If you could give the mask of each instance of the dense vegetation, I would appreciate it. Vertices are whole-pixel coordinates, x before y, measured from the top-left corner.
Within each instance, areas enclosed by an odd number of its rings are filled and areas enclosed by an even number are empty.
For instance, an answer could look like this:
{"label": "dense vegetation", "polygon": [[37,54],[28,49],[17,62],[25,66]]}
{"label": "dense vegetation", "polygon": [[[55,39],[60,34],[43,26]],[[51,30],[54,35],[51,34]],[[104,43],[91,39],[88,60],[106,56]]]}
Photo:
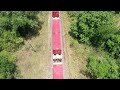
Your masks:
{"label": "dense vegetation", "polygon": [[15,62],[16,60],[16,56],[15,55],[11,53],[6,51],[2,51],[0,54],[0,79],[9,79],[13,78],[11,79],[15,78],[16,73],[17,75],[17,70]]}
{"label": "dense vegetation", "polygon": [[114,79],[112,78],[117,79],[119,76],[118,68],[119,70],[119,68],[114,59],[111,58],[107,56],[105,57],[98,57],[94,55],[92,56],[91,56],[88,58],[87,71],[91,76],[91,78],[97,78],[102,79],[100,78],[105,79]]}
{"label": "dense vegetation", "polygon": [[[107,54],[108,52],[109,58],[104,56],[104,59],[98,59],[98,58],[94,56],[91,58],[90,56],[88,59],[88,66],[87,64],[88,71],[87,71],[92,77],[93,78],[117,78],[119,77],[118,72],[119,71],[117,67],[119,66],[118,62],[120,62],[120,28],[116,27],[116,22],[114,18],[114,17],[116,14],[116,12],[106,11],[73,11],[69,11],[68,13],[71,18],[72,21],[71,26],[71,32],[73,37],[78,40],[79,43],[84,43],[91,46],[95,47],[97,49],[104,50]],[[120,70],[120,67],[119,68]],[[114,69],[111,69],[112,68]]]}
{"label": "dense vegetation", "polygon": [[18,48],[23,44],[23,38],[26,38],[29,34],[33,35],[38,32],[36,31],[39,29],[37,29],[39,22],[38,23],[38,18],[35,16],[39,13],[38,12],[26,11],[1,11],[0,14],[0,50],[14,51]]}
{"label": "dense vegetation", "polygon": [[38,29],[39,25],[40,25],[38,20],[39,20],[37,16],[39,12],[37,11],[0,11],[0,78],[8,78],[6,79],[14,78],[16,71],[17,71],[15,63],[16,59],[14,55],[12,53],[19,49],[24,43],[24,39],[30,38],[30,37],[38,34]]}

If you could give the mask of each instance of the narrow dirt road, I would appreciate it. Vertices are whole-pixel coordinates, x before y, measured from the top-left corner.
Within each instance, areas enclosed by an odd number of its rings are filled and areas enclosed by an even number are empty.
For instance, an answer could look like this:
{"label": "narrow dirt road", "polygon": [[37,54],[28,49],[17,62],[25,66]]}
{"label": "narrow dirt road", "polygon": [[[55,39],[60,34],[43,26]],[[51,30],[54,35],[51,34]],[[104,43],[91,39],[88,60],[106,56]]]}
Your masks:
{"label": "narrow dirt road", "polygon": [[[83,45],[78,44],[78,42],[73,39],[70,35],[69,33],[70,29],[70,23],[71,25],[70,21],[70,17],[69,19],[67,12],[66,11],[62,11],[61,14],[62,26],[63,34],[62,32],[63,36],[63,41],[64,45],[63,43],[64,50],[63,48],[64,52],[64,57],[65,55],[64,64],[64,74],[66,79],[83,79],[87,78],[84,74],[84,72],[86,68],[86,57],[84,57],[84,52],[85,54],[84,49],[85,51],[84,47],[81,46]],[[70,48],[72,47],[70,45],[73,43],[74,43],[74,47]],[[79,49],[81,50],[78,50]]]}
{"label": "narrow dirt road", "polygon": [[[20,50],[16,53],[18,60],[17,64],[21,74],[21,78],[26,79],[51,79],[52,77],[51,63],[50,59],[51,55],[50,40],[50,17],[49,12],[45,11],[43,11],[42,15],[39,15],[40,20],[43,21],[42,29],[40,30],[39,31],[40,35],[32,38],[31,40],[25,41],[25,44],[21,50]],[[36,51],[36,52],[33,51],[30,45],[31,44],[33,46]]]}

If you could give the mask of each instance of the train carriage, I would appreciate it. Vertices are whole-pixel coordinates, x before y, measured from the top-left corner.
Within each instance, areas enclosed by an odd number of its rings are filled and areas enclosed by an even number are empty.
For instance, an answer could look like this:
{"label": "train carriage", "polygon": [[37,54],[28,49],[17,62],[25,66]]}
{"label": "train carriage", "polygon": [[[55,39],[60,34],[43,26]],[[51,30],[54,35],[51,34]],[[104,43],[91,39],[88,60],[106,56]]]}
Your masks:
{"label": "train carriage", "polygon": [[61,41],[60,28],[60,19],[53,19],[52,22],[52,43],[53,57],[53,61],[57,61],[55,60],[60,61],[62,60],[62,57],[61,50],[62,52],[61,47]]}
{"label": "train carriage", "polygon": [[63,79],[63,65],[61,64],[57,65],[53,65],[53,74],[54,72],[53,77],[55,79]]}
{"label": "train carriage", "polygon": [[55,18],[59,18],[59,11],[52,11],[52,17]]}

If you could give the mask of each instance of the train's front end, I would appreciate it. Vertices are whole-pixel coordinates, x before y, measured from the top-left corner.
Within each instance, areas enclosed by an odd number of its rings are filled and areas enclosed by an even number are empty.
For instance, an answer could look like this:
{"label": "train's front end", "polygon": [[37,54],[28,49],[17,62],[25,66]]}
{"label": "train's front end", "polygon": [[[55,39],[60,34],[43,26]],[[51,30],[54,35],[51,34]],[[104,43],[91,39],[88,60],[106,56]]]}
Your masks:
{"label": "train's front end", "polygon": [[52,11],[52,15],[53,19],[55,19],[59,18],[60,14],[59,16],[59,11]]}

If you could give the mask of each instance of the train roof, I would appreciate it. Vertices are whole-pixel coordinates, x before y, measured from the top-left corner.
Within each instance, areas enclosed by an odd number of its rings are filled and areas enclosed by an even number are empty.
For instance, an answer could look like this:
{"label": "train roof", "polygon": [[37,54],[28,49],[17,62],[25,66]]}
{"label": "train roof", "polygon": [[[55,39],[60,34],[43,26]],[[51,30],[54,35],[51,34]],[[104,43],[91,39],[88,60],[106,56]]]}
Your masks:
{"label": "train roof", "polygon": [[58,19],[54,19],[52,25],[52,42],[53,50],[60,49],[61,49],[61,41],[60,28],[60,20]]}

